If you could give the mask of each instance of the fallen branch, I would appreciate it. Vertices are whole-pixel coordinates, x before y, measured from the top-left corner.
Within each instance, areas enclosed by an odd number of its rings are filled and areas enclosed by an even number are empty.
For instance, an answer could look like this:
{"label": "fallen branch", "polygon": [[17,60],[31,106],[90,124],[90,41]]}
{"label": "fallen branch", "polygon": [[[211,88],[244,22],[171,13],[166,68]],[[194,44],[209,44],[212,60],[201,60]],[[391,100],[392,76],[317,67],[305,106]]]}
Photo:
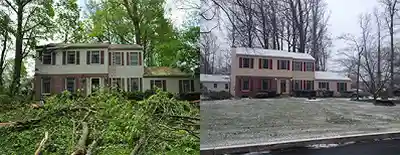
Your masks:
{"label": "fallen branch", "polygon": [[45,135],[45,136],[40,143],[39,146],[35,152],[35,155],[40,155],[42,150],[43,149],[45,144],[48,139],[48,133],[46,130]]}
{"label": "fallen branch", "polygon": [[95,140],[93,140],[93,141],[89,146],[87,150],[86,155],[92,155],[92,152],[96,145],[97,145],[97,141]]}
{"label": "fallen branch", "polygon": [[147,140],[145,135],[141,136],[138,142],[135,146],[130,155],[136,155],[141,147],[142,147],[143,144],[146,143]]}
{"label": "fallen branch", "polygon": [[86,146],[86,142],[88,137],[89,132],[88,125],[86,122],[82,122],[82,134],[80,138],[76,147],[76,150],[71,154],[74,155],[84,155],[85,153]]}

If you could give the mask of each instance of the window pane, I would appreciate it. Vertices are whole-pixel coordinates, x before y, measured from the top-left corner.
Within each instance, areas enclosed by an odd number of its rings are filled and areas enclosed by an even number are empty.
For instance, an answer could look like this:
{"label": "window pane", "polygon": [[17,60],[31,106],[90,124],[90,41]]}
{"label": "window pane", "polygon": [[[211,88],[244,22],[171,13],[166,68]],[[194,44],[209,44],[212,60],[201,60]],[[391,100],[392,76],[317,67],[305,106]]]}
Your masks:
{"label": "window pane", "polygon": [[243,89],[241,90],[249,90],[249,80],[248,79],[244,79],[243,82]]}
{"label": "window pane", "polygon": [[269,67],[268,61],[269,63],[268,59],[263,59],[262,63],[263,61],[263,68],[268,69]]}
{"label": "window pane", "polygon": [[115,54],[114,52],[114,58],[113,56],[114,60],[113,62],[115,63],[113,64],[120,65],[121,65],[121,59],[122,61],[121,54],[120,52],[116,52]]}
{"label": "window pane", "polygon": [[95,63],[100,63],[100,55],[99,51],[91,51],[91,63],[97,64]]}
{"label": "window pane", "polygon": [[51,64],[51,53],[43,53],[43,62],[41,63],[46,64]]}
{"label": "window pane", "polygon": [[269,86],[268,88],[268,80],[262,80],[262,90],[268,90]]}
{"label": "window pane", "polygon": [[225,89],[228,89],[229,88],[228,84],[225,84]]}
{"label": "window pane", "polygon": [[50,93],[51,87],[51,82],[50,84],[51,79],[49,78],[42,78],[42,93]]}
{"label": "window pane", "polygon": [[75,88],[75,79],[73,78],[67,78],[66,81],[66,90],[72,92],[74,92]]}
{"label": "window pane", "polygon": [[243,58],[243,68],[250,68],[250,59],[248,58]]}
{"label": "window pane", "polygon": [[75,51],[68,51],[67,54],[67,64],[75,64]]}
{"label": "window pane", "polygon": [[294,71],[301,71],[302,67],[301,64],[302,66],[302,62],[294,62]]}
{"label": "window pane", "polygon": [[217,88],[219,86],[216,84],[214,84],[214,88]]}
{"label": "window pane", "polygon": [[155,86],[158,88],[163,88],[162,83],[162,81],[160,80],[155,80]]}
{"label": "window pane", "polygon": [[191,86],[190,88],[190,81],[188,80],[182,80],[182,84],[183,90],[182,88],[183,92],[190,92],[191,88],[190,90]]}
{"label": "window pane", "polygon": [[130,55],[130,64],[133,65],[138,65],[138,53],[134,52],[131,52]]}
{"label": "window pane", "polygon": [[131,81],[131,86],[130,87],[131,91],[138,91],[139,89],[139,79],[137,78],[132,78],[130,79]]}

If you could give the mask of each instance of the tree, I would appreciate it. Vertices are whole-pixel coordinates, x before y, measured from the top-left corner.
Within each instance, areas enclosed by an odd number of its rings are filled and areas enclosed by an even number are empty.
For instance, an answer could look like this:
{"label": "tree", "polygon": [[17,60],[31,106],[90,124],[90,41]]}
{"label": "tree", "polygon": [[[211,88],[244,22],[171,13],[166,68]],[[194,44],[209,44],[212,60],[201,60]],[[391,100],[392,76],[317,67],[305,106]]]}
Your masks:
{"label": "tree", "polygon": [[202,68],[201,73],[205,74],[209,74],[214,72],[214,66],[216,54],[219,50],[220,47],[217,42],[217,37],[211,32],[209,33],[203,33],[200,35],[201,39],[200,44],[201,54],[203,58],[202,65],[203,65]]}
{"label": "tree", "polygon": [[80,10],[77,3],[77,0],[60,0],[55,3],[55,19],[56,27],[54,30],[54,34],[56,38],[62,40],[62,42],[67,43],[75,43],[88,41],[85,39],[87,35],[84,31],[84,26],[81,20],[80,19]]}
{"label": "tree", "polygon": [[11,20],[7,14],[3,12],[0,12],[0,35],[1,43],[0,48],[1,46],[0,65],[0,89],[3,89],[4,83],[4,78],[3,80],[4,75],[3,74],[6,67],[6,58],[9,44],[10,46],[10,40],[11,40],[9,36],[11,29]]}
{"label": "tree", "polygon": [[395,14],[396,16],[398,12],[397,3],[400,1],[396,0],[381,0],[380,2],[383,6],[385,9],[385,18],[387,26],[389,31],[390,39],[390,79],[389,92],[388,90],[389,96],[393,96],[394,82],[394,56],[395,58],[394,51],[394,20]]}
{"label": "tree", "polygon": [[8,16],[16,15],[16,26],[12,29],[16,32],[14,32],[15,44],[14,73],[10,91],[11,94],[14,94],[18,89],[20,84],[21,74],[22,60],[28,55],[30,51],[36,47],[36,44],[39,39],[47,39],[45,38],[52,26],[51,18],[54,16],[54,12],[51,0],[31,0],[17,1],[5,0],[0,2],[0,4],[10,10],[12,11]]}

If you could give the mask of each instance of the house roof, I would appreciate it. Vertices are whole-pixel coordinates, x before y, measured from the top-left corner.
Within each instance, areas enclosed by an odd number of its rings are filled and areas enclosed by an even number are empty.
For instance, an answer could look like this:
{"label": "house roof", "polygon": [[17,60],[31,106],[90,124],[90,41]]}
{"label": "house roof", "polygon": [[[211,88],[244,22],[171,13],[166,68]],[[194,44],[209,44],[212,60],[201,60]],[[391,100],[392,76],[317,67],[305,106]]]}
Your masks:
{"label": "house roof", "polygon": [[40,50],[44,48],[49,49],[70,49],[89,48],[106,48],[116,50],[139,50],[143,49],[142,46],[135,44],[130,45],[128,44],[118,44],[100,43],[76,43],[72,44],[58,43],[52,43],[48,44],[35,47],[37,48],[35,49]]}
{"label": "house roof", "polygon": [[320,71],[316,71],[315,74],[315,79],[318,80],[336,80],[351,81],[351,79],[339,73],[329,72]]}
{"label": "house roof", "polygon": [[236,49],[236,54],[250,55],[257,56],[263,56],[278,57],[289,58],[307,60],[316,60],[309,54],[303,53],[299,53],[289,52],[285,50],[275,50],[269,49],[255,48],[251,48],[239,47],[234,49]]}
{"label": "house roof", "polygon": [[180,77],[193,76],[189,73],[186,73],[181,71],[181,70],[177,68],[165,67],[145,67],[144,70],[144,76],[147,77]]}
{"label": "house roof", "polygon": [[200,81],[203,82],[229,82],[230,80],[230,76],[228,75],[223,75],[207,74],[200,74]]}

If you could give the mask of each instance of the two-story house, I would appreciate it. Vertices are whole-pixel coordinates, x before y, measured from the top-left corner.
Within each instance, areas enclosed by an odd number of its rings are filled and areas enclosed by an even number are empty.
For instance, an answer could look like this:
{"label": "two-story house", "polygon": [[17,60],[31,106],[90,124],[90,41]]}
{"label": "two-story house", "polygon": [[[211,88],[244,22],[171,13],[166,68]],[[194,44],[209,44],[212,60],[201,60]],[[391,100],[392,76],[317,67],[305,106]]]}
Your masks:
{"label": "two-story house", "polygon": [[48,95],[61,92],[65,90],[74,91],[78,89],[82,89],[84,94],[89,94],[98,88],[108,85],[117,86],[126,91],[142,90],[142,81],[144,70],[142,62],[142,47],[138,45],[124,45],[104,43],[100,43],[96,44],[49,44],[42,46],[38,46],[36,50],[38,56],[35,63],[35,78],[34,83],[35,97],[39,98],[43,95]]}
{"label": "two-story house", "polygon": [[[238,97],[245,96],[250,96],[255,93],[262,91],[274,91],[279,94],[290,94],[292,90],[315,90],[316,86],[318,86],[319,82],[326,82],[327,79],[316,77],[315,68],[315,60],[311,55],[303,53],[296,53],[278,50],[274,50],[257,48],[232,48],[231,65],[231,94]],[[340,79],[339,82],[346,83],[350,81]],[[347,85],[345,90],[350,89],[350,84]],[[324,74],[319,74],[317,75],[321,76]],[[331,81],[336,79],[330,79]]]}

